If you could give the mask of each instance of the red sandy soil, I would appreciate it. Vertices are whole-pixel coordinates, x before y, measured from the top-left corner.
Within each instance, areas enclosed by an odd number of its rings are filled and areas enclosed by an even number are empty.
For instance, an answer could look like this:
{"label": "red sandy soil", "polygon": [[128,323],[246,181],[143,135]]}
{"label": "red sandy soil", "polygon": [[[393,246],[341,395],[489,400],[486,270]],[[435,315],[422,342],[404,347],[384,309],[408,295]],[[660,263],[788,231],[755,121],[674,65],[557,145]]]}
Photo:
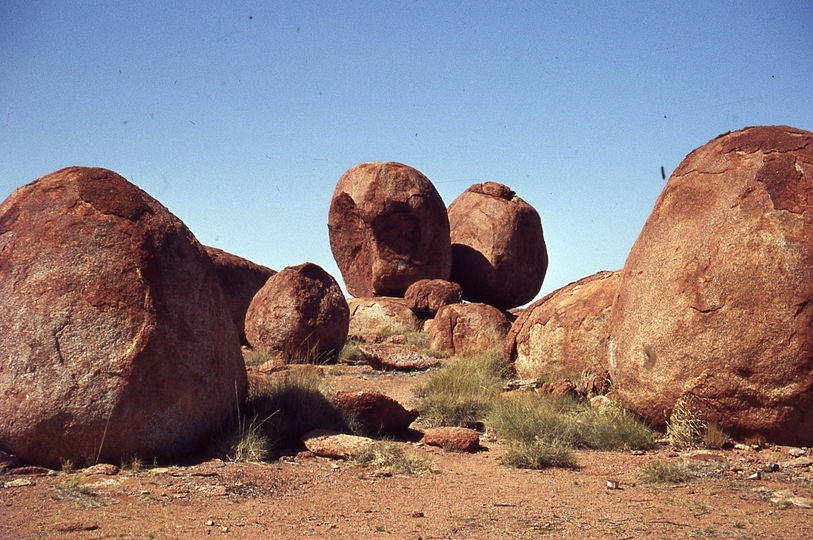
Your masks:
{"label": "red sandy soil", "polygon": [[[304,454],[268,463],[225,463],[216,459],[184,466],[122,470],[114,475],[88,475],[86,471],[14,474],[14,469],[0,476],[0,539],[66,538],[71,539],[133,538],[182,539],[212,537],[240,539],[287,538],[473,539],[518,538],[602,538],[625,539],[658,538],[813,538],[813,509],[800,507],[813,503],[813,471],[810,466],[784,466],[774,473],[760,470],[769,463],[787,463],[794,459],[785,447],[684,452],[664,447],[642,453],[579,451],[577,469],[517,470],[500,464],[504,444],[482,437],[482,452],[461,455],[413,442],[402,442],[407,451],[431,458],[437,471],[427,476],[398,476]],[[425,374],[382,374],[365,367],[335,366],[327,369],[331,386],[337,390],[375,389],[409,405],[413,387],[425,378]],[[641,483],[642,468],[656,461],[674,461],[680,459],[696,470],[697,476],[687,483],[674,486]]]}

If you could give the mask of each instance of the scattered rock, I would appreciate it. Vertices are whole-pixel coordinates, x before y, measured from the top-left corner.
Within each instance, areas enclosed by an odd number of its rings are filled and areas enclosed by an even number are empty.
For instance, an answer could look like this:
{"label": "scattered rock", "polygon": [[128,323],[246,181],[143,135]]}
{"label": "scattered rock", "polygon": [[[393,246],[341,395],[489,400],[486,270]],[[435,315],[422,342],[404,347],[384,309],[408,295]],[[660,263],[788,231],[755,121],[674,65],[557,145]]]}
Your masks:
{"label": "scattered rock", "polygon": [[312,263],[306,263],[285,268],[270,278],[252,300],[246,315],[246,335],[252,348],[276,352],[289,358],[325,361],[335,360],[347,340],[350,316],[349,308],[340,287],[334,278],[319,266]]}
{"label": "scattered rock", "polygon": [[2,482],[3,487],[6,488],[22,487],[31,486],[35,485],[33,481],[29,479],[25,478],[22,478],[14,480]]}
{"label": "scattered rock", "polygon": [[375,369],[393,371],[417,371],[424,370],[441,365],[442,360],[419,353],[416,347],[405,347],[396,345],[380,344],[360,344],[359,349],[366,362]]}
{"label": "scattered rock", "polygon": [[331,201],[328,219],[330,246],[349,293],[355,297],[402,296],[410,284],[422,279],[449,279],[452,261],[448,219],[443,201],[429,179],[413,168],[394,162],[373,162],[356,165],[346,172],[338,182]]}
{"label": "scattered rock", "polygon": [[619,293],[609,321],[610,370],[617,393],[627,408],[653,427],[662,428],[679,399],[706,422],[716,424],[736,438],[761,437],[775,443],[799,446],[813,445],[813,219],[813,133],[784,126],[759,126],[724,134],[690,153],[670,177],[620,273]]}
{"label": "scattered rock", "polygon": [[70,460],[79,467],[90,458],[113,463],[128,455],[177,458],[196,450],[222,423],[246,394],[247,384],[237,331],[228,311],[211,259],[186,226],[152,197],[112,171],[96,168],[73,167],[54,172],[14,191],[0,207],[0,296],[4,300],[0,316],[0,357],[8,359],[0,373],[0,446],[28,463],[58,468],[62,460]]}
{"label": "scattered rock", "polygon": [[101,463],[94,465],[87,468],[83,471],[84,476],[99,475],[111,476],[115,475],[119,473],[119,468],[114,465],[105,463]]}
{"label": "scattered rock", "polygon": [[450,280],[461,284],[466,301],[487,303],[501,309],[510,309],[524,304],[532,300],[540,290],[547,270],[548,258],[540,217],[534,208],[517,196],[506,186],[492,182],[472,185],[449,206],[448,211],[452,249],[452,268]]}
{"label": "scattered rock", "polygon": [[390,334],[402,334],[420,330],[420,321],[417,316],[407,305],[406,301],[400,298],[379,297],[375,298],[351,298],[347,300],[350,312],[349,337],[353,339],[370,342],[379,342],[384,340],[383,330]]}
{"label": "scattered rock", "polygon": [[457,304],[462,302],[463,298],[463,293],[462,288],[459,284],[444,280],[436,279],[431,280],[419,280],[408,287],[404,295],[407,306],[414,312],[431,315],[435,315],[440,308],[449,304]]}
{"label": "scattered rock", "polygon": [[467,303],[465,304],[450,304],[442,307],[437,313],[429,330],[429,343],[431,349],[447,351],[450,355],[465,356],[472,356],[502,344],[511,328],[511,324],[505,314],[493,306],[480,303]]}
{"label": "scattered rock", "polygon": [[619,272],[600,272],[570,284],[551,293],[528,306],[517,318],[506,337],[504,351],[505,357],[520,377],[531,378],[545,375],[564,376],[588,372],[606,371],[609,367],[608,334],[607,326],[615,297],[618,291]]}
{"label": "scattered rock", "polygon": [[243,258],[213,247],[204,246],[207,253],[211,258],[232,319],[236,326],[243,345],[249,345],[245,333],[245,319],[248,308],[255,295],[276,271]]}
{"label": "scattered rock", "polygon": [[327,430],[319,429],[310,432],[303,436],[302,440],[308,450],[317,456],[335,459],[348,459],[354,455],[358,454],[374,442],[371,438],[356,436]]}
{"label": "scattered rock", "polygon": [[780,490],[773,493],[770,499],[771,503],[781,506],[786,506],[809,509],[813,507],[813,499],[797,496],[790,490],[784,489],[786,490]]}
{"label": "scattered rock", "polygon": [[341,410],[351,412],[367,433],[376,435],[401,431],[405,430],[420,415],[416,409],[406,409],[396,400],[384,394],[374,391],[359,391],[355,392],[338,392],[335,396],[336,404]]}
{"label": "scattered rock", "polygon": [[461,427],[438,427],[427,429],[422,440],[426,444],[440,447],[457,452],[467,452],[469,453],[477,451],[479,447],[479,436],[478,432],[472,429]]}
{"label": "scattered rock", "polygon": [[792,447],[788,449],[788,453],[793,457],[798,457],[802,456],[806,454],[806,450],[801,448],[793,447]]}

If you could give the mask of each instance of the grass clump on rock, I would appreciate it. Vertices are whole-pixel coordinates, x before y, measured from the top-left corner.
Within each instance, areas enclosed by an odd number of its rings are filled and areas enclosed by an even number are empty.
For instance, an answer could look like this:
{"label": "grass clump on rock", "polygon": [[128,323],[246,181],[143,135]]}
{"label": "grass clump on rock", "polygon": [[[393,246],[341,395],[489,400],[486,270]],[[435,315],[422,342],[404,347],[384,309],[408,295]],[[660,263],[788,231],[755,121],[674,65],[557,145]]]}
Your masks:
{"label": "grass clump on rock", "polygon": [[502,378],[505,368],[501,349],[495,348],[470,358],[456,358],[438,370],[431,373],[427,381],[414,390],[417,397],[416,407],[420,412],[423,423],[429,427],[446,426],[473,427],[483,422],[502,390]]}

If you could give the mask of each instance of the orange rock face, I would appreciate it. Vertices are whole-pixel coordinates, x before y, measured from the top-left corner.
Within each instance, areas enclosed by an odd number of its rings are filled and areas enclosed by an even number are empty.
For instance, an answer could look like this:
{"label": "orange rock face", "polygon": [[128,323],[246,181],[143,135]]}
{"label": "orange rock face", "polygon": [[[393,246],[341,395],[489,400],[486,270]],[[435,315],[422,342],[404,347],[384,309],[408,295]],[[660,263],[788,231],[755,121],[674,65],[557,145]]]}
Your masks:
{"label": "orange rock face", "polygon": [[618,291],[619,277],[618,272],[601,272],[577,281],[555,291],[527,307],[514,322],[505,341],[505,357],[521,378],[536,378],[546,375],[566,376],[578,375],[584,371],[595,373],[608,369],[608,324],[613,302]]}
{"label": "orange rock face", "polygon": [[813,133],[782,126],[763,126],[725,134],[690,153],[671,176],[633,248],[621,273],[620,291],[610,319],[610,371],[618,394],[629,408],[655,426],[663,426],[678,399],[682,399],[707,422],[718,424],[735,436],[760,435],[775,443],[813,445]]}
{"label": "orange rock face", "polygon": [[531,301],[541,289],[548,266],[548,257],[540,218],[536,210],[504,185],[492,182],[472,185],[448,207],[453,262],[450,280],[461,284],[466,301],[488,303],[500,309],[511,309]]}
{"label": "orange rock face", "polygon": [[504,313],[492,306],[480,303],[461,303],[443,306],[438,312],[429,330],[429,342],[432,349],[447,351],[450,355],[471,356],[502,344],[511,327],[508,317]]}
{"label": "orange rock face", "polygon": [[230,317],[209,256],[187,228],[161,204],[117,174],[104,169],[73,167],[54,172],[16,190],[0,207],[0,391],[0,447],[29,462],[57,468],[67,458],[78,465],[99,460],[119,463],[124,455],[150,459],[155,456],[179,457],[191,451],[216,429],[244,396],[248,387],[236,329]]}
{"label": "orange rock face", "polygon": [[413,168],[394,162],[361,163],[347,171],[340,179],[334,192],[329,211],[328,224],[331,249],[349,293],[356,297],[389,296],[402,296],[409,285],[421,279],[448,279],[451,266],[451,250],[448,219],[443,201],[428,178]]}

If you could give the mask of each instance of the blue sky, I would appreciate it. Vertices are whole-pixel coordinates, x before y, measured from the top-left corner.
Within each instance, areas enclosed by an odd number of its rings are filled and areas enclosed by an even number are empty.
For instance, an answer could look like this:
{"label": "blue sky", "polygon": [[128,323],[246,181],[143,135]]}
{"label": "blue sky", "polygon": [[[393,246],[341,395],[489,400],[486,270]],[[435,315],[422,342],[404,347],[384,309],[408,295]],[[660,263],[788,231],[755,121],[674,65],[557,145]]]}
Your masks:
{"label": "blue sky", "polygon": [[668,175],[688,153],[721,133],[750,125],[785,124],[813,131],[813,4],[812,0],[645,2],[478,2],[474,1],[332,2],[285,1],[239,2],[32,1],[5,0],[0,6],[0,197],[40,176],[72,164],[113,169],[155,197],[184,221],[200,241],[277,269],[311,260],[341,280],[328,244],[327,213],[333,189],[342,173],[361,161],[393,160],[412,165],[432,180],[447,206],[472,183],[494,181],[508,185],[540,212],[551,261],[542,294],[597,271],[621,268],[663,185],[660,168]]}

